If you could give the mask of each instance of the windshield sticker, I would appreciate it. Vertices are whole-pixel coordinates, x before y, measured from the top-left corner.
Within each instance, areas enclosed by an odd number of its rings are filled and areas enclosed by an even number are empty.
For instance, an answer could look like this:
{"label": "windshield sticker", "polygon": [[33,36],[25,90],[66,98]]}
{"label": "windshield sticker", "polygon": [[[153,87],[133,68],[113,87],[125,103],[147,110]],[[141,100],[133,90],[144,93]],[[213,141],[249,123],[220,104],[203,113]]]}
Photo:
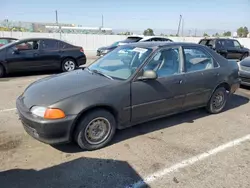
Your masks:
{"label": "windshield sticker", "polygon": [[144,53],[148,50],[146,49],[137,47],[132,50],[132,51],[140,53]]}

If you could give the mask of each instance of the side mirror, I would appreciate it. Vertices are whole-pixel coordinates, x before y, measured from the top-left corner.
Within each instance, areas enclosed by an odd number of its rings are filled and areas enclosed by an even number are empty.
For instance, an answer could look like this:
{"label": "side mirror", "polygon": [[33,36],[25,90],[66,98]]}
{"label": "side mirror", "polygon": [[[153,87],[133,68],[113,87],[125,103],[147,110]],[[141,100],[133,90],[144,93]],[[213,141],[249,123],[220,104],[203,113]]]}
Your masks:
{"label": "side mirror", "polygon": [[244,45],[241,45],[241,48],[244,48]]}
{"label": "side mirror", "polygon": [[19,54],[19,49],[15,47],[13,49],[13,54]]}
{"label": "side mirror", "polygon": [[143,72],[143,75],[138,77],[137,80],[154,80],[158,78],[158,76],[156,72],[152,70],[147,70]]}

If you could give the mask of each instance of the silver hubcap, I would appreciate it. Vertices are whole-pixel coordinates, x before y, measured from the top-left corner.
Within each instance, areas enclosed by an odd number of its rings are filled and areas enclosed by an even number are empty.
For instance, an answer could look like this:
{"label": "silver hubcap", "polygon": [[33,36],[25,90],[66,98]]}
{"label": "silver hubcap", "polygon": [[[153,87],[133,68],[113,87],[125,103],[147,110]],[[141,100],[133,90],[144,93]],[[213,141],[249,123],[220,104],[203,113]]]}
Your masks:
{"label": "silver hubcap", "polygon": [[109,135],[111,131],[111,126],[109,122],[106,118],[100,117],[93,119],[87,126],[85,130],[85,138],[88,143],[93,144],[99,144],[106,140]]}
{"label": "silver hubcap", "polygon": [[75,63],[72,61],[66,61],[64,65],[65,70],[68,71],[73,71],[75,68]]}
{"label": "silver hubcap", "polygon": [[213,102],[212,100],[214,108],[217,109],[221,108],[223,106],[224,102],[224,94],[221,92],[217,93],[214,97]]}

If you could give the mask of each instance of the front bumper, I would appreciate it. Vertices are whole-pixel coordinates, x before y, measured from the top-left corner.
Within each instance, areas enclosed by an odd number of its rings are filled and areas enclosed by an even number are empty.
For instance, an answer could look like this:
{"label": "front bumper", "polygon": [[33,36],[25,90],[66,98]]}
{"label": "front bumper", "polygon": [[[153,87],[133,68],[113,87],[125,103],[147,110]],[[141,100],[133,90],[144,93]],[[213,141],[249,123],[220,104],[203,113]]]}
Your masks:
{"label": "front bumper", "polygon": [[56,144],[65,143],[69,142],[71,138],[70,133],[71,127],[76,117],[75,115],[71,116],[67,116],[66,118],[58,120],[46,120],[42,118],[34,116],[34,115],[29,112],[29,111],[24,105],[20,99],[19,97],[16,102],[16,105],[19,116],[25,130],[29,135],[38,140],[44,143],[49,144]]}
{"label": "front bumper", "polygon": [[241,81],[239,77],[238,79],[233,82],[231,86],[230,93],[231,94],[235,93],[240,86]]}
{"label": "front bumper", "polygon": [[240,71],[239,74],[239,76],[241,80],[241,85],[250,86],[250,72]]}

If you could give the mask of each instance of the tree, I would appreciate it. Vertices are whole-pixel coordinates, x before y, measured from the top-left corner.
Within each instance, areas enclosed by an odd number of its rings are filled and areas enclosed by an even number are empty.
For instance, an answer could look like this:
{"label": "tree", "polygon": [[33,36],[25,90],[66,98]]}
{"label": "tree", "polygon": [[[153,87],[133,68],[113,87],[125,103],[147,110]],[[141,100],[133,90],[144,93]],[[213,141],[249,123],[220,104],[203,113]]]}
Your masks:
{"label": "tree", "polygon": [[219,37],[221,35],[219,33],[215,33],[214,35],[213,33],[213,37]]}
{"label": "tree", "polygon": [[209,36],[206,32],[205,34],[204,32],[203,37],[209,37]]}
{"label": "tree", "polygon": [[143,35],[148,36],[154,36],[154,31],[150,28],[146,29],[148,30],[144,30]]}
{"label": "tree", "polygon": [[240,37],[247,37],[247,36],[249,32],[247,27],[241,27],[237,29],[237,35]]}
{"label": "tree", "polygon": [[229,31],[225,32],[223,34],[224,37],[228,37],[232,36],[232,33]]}

